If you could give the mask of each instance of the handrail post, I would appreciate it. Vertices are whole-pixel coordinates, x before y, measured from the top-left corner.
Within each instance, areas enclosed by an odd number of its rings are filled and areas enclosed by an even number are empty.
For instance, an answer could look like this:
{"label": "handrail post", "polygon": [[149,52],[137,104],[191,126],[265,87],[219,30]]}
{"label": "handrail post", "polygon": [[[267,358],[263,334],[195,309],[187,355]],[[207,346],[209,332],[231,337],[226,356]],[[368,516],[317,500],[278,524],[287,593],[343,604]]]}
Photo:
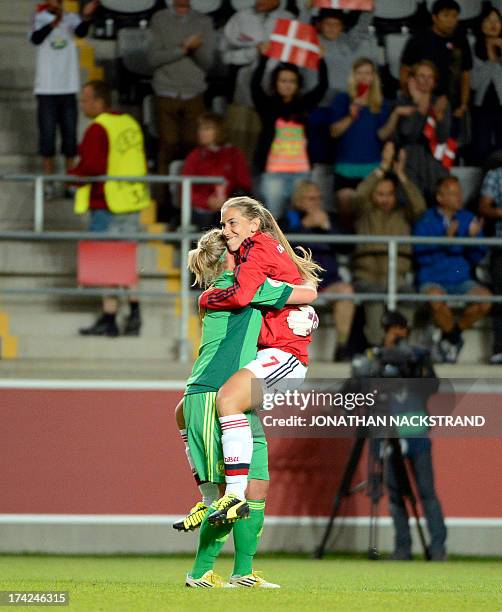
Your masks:
{"label": "handrail post", "polygon": [[[190,240],[184,236],[181,240],[181,245],[180,264],[181,270],[180,274],[181,278],[181,306],[180,327],[179,350],[179,357],[181,362],[186,363],[189,359],[191,346],[188,338],[189,320],[190,300],[189,289],[188,252],[190,248]],[[183,178],[181,186],[181,228],[183,232],[188,232],[190,228],[191,216],[191,180],[188,178]]]}
{"label": "handrail post", "polygon": [[35,177],[35,181],[34,208],[34,230],[36,233],[40,233],[43,231],[44,219],[44,179],[43,175],[39,175]]}
{"label": "handrail post", "polygon": [[388,284],[387,307],[390,312],[396,310],[397,276],[397,245],[395,239],[391,239],[388,244]]}

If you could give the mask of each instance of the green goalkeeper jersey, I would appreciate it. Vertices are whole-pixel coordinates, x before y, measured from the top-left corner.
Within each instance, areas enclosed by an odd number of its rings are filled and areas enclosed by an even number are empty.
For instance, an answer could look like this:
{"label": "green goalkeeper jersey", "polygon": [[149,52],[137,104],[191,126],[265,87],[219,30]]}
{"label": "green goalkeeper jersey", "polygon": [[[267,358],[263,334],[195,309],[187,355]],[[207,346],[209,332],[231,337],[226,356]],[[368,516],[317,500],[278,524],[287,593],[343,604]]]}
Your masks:
{"label": "green goalkeeper jersey", "polygon": [[[283,308],[293,289],[285,283],[267,279],[258,290],[249,306],[231,311],[222,311],[208,310],[203,318],[201,342],[198,355],[187,383],[185,394],[202,393],[216,391],[236,372],[256,357],[258,337],[262,323],[262,314],[258,307]],[[232,286],[234,282],[234,273],[226,270],[213,283],[214,287],[223,289]]]}

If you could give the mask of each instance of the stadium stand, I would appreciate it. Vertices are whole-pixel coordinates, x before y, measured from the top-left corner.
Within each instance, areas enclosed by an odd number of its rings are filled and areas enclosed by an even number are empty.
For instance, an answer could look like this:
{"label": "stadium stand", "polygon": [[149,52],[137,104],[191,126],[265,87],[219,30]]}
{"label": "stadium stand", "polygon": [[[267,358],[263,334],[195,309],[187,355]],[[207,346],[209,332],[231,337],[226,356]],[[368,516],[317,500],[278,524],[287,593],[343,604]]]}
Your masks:
{"label": "stadium stand", "polygon": [[[0,74],[6,86],[0,95],[0,116],[2,120],[0,147],[0,170],[21,172],[36,169],[34,152],[36,148],[33,98],[31,92],[33,77],[33,50],[25,45],[26,25],[33,9],[33,2],[23,0],[5,10],[7,3],[1,0],[0,31],[2,35],[0,66]],[[164,0],[102,0],[101,15],[95,25],[95,35],[107,18],[113,19],[117,42],[105,40],[94,40],[93,47],[81,50],[82,57],[96,53],[100,61],[119,60],[124,69],[122,74],[107,66],[107,77],[113,79],[119,92],[141,85],[147,88],[151,71],[146,56],[150,33],[145,26],[154,12],[166,6]],[[8,183],[3,185],[0,199],[1,227],[8,229],[29,228],[33,221],[33,191],[29,185]],[[73,215],[71,201],[46,202],[46,228],[51,229],[85,229],[81,219]],[[426,4],[410,0],[400,2],[376,0],[374,20],[405,22]],[[394,79],[398,79],[400,55],[409,35],[399,31],[385,36],[385,63]],[[467,201],[475,205],[482,173],[479,168],[468,166],[455,166],[452,171],[460,179]],[[148,137],[154,145],[156,134],[152,99],[146,89],[128,101],[141,103],[139,112]],[[255,5],[253,0],[213,0],[205,2],[193,0],[193,8],[207,13],[236,10]],[[38,270],[37,283],[51,283],[50,279],[58,279],[57,283],[66,282],[74,272],[70,264],[71,250],[61,249],[68,261],[63,267],[51,269],[52,264]],[[315,169],[314,175],[319,181],[329,205],[333,178],[327,166]],[[462,20],[474,19],[479,13],[481,2],[462,2]],[[145,266],[146,285],[164,282],[157,278],[157,264]],[[227,102],[222,95],[218,94],[207,102],[220,112],[225,111]],[[483,343],[480,339],[478,348],[463,353],[462,360],[476,359],[481,355]],[[48,262],[49,247],[32,247],[30,257],[40,249],[41,261]],[[280,3],[289,9],[306,10],[305,1]],[[314,342],[314,353],[321,358],[331,359],[330,355],[322,355],[320,335]],[[87,321],[85,312],[80,314],[78,322],[73,321],[67,328],[73,330]],[[179,175],[183,162],[176,159],[170,171]],[[16,269],[33,281],[26,257],[23,270]],[[87,64],[82,76],[87,78],[96,74]],[[179,197],[179,187],[172,187],[171,191],[175,199]],[[145,244],[140,249],[140,260],[149,249]],[[2,282],[7,283],[10,267],[6,266],[6,275]],[[476,339],[480,335],[477,329],[469,333]],[[151,217],[148,223],[150,227],[155,226],[155,218]],[[15,53],[19,45],[23,45],[23,53]],[[27,344],[23,341],[19,345],[22,353]],[[27,354],[36,355],[31,348]],[[172,252],[170,265],[173,270]],[[376,38],[370,43],[376,45]],[[42,282],[45,273],[48,277]]]}

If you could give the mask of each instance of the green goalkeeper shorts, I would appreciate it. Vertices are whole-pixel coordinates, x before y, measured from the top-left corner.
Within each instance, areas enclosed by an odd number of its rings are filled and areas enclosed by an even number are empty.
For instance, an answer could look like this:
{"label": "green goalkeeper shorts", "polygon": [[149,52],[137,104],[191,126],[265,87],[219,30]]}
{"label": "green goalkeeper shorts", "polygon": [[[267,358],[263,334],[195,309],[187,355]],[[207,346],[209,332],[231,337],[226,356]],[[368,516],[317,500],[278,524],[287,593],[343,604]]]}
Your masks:
{"label": "green goalkeeper shorts", "polygon": [[[188,443],[192,458],[199,477],[203,481],[225,483],[224,464],[221,440],[222,433],[216,409],[216,392],[208,392],[185,395],[183,401],[183,409],[188,439]],[[253,450],[248,479],[269,480],[268,463],[268,450],[266,438],[261,422],[256,412],[251,411],[245,414],[251,427],[253,439]]]}

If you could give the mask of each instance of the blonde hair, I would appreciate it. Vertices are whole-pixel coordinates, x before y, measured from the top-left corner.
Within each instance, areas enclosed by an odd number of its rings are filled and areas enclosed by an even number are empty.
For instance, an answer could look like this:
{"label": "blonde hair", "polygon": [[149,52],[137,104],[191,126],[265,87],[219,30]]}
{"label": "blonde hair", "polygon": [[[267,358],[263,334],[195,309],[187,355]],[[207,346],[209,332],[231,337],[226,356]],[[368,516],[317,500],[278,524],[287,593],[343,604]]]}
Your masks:
{"label": "blonde hair", "polygon": [[357,97],[357,84],[355,74],[357,69],[364,65],[370,65],[373,70],[373,79],[369,89],[368,98],[368,107],[372,113],[379,113],[383,103],[383,97],[380,78],[375,63],[369,58],[362,57],[355,61],[351,69],[348,80],[348,92],[352,101]]}
{"label": "blonde hair", "polygon": [[425,66],[429,68],[432,72],[434,76],[434,83],[437,84],[439,78],[439,74],[437,66],[433,62],[429,60],[424,59],[419,61],[412,65],[409,72],[409,76],[416,77],[418,71],[420,67]]}
{"label": "blonde hair", "polygon": [[300,276],[305,280],[310,282],[317,286],[321,279],[319,275],[324,269],[313,260],[311,252],[302,247],[295,247],[295,251],[291,246],[270,211],[258,201],[247,196],[238,196],[226,200],[221,209],[222,216],[229,207],[238,210],[246,219],[251,220],[258,219],[260,224],[260,231],[268,234],[277,240],[285,250],[297,268]]}
{"label": "blonde hair", "polygon": [[199,238],[196,248],[189,251],[188,256],[188,268],[195,276],[195,283],[204,288],[210,285],[226,268],[226,242],[220,229],[215,228],[207,232]]}

